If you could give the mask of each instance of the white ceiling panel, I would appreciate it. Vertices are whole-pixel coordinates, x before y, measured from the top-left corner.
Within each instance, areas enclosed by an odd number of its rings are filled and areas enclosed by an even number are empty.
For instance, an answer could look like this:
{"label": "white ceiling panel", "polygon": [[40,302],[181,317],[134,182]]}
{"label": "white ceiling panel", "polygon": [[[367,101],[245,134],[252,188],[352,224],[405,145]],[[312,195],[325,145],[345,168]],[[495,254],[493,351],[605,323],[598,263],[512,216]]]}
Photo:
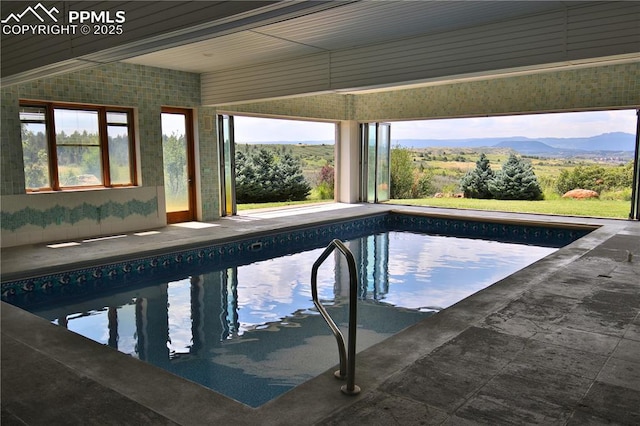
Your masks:
{"label": "white ceiling panel", "polygon": [[290,59],[316,53],[346,49],[431,34],[443,33],[470,27],[508,20],[518,16],[530,15],[564,7],[563,2],[552,1],[367,1],[347,2],[343,5],[243,31],[127,59],[126,62],[199,73],[212,72],[257,64]]}
{"label": "white ceiling panel", "polygon": [[281,60],[321,52],[321,49],[249,30],[194,43],[183,46],[171,48],[129,59],[125,61],[138,64],[198,73],[202,73],[215,70],[235,68],[247,66],[253,63],[261,63]]}

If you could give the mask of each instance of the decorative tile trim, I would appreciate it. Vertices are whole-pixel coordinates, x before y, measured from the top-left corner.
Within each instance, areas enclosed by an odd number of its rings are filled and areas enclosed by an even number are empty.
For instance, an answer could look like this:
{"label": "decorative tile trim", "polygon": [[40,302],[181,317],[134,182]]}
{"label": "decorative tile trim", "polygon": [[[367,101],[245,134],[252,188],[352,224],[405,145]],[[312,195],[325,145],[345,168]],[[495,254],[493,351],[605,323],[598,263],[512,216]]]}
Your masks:
{"label": "decorative tile trim", "polygon": [[185,275],[182,266],[189,265],[190,274],[203,273],[222,266],[233,267],[283,255],[325,246],[334,238],[347,240],[380,232],[397,230],[472,238],[488,238],[499,241],[540,245],[552,247],[561,247],[587,234],[590,230],[580,230],[472,221],[461,219],[448,219],[390,213],[287,231],[277,234],[258,236],[172,253],[109,264],[83,269],[2,283],[2,300],[21,307],[59,300],[72,296],[80,296],[98,292],[110,291],[121,288],[146,286],[162,280],[170,281]]}
{"label": "decorative tile trim", "polygon": [[51,225],[73,224],[86,219],[99,223],[106,218],[112,217],[123,219],[132,214],[138,214],[144,216],[157,213],[158,201],[156,196],[146,202],[134,199],[121,203],[109,201],[100,205],[93,205],[86,202],[74,207],[69,207],[57,205],[44,210],[40,210],[29,207],[10,213],[2,211],[0,216],[2,230],[14,231],[29,224],[45,228]]}
{"label": "decorative tile trim", "polygon": [[470,238],[483,238],[503,242],[533,245],[560,248],[588,234],[593,229],[568,229],[553,227],[546,227],[539,225],[529,225],[510,223],[491,222],[423,216],[412,216],[403,214],[391,213],[388,218],[389,229],[418,232],[430,234]]}

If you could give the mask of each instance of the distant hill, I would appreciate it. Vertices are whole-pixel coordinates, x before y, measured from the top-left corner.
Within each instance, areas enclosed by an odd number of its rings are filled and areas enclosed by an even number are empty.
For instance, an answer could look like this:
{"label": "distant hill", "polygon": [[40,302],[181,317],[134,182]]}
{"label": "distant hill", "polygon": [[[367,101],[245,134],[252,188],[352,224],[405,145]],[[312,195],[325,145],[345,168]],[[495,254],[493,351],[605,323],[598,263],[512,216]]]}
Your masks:
{"label": "distant hill", "polygon": [[542,142],[536,141],[528,140],[526,141],[503,141],[493,146],[493,147],[498,148],[507,148],[512,149],[516,151],[521,154],[531,155],[548,154],[557,153],[564,150],[550,146]]}
{"label": "distant hill", "polygon": [[635,151],[635,135],[622,132],[612,132],[586,138],[539,138],[538,140],[553,147],[567,149],[577,149],[593,151],[595,150],[606,151]]}

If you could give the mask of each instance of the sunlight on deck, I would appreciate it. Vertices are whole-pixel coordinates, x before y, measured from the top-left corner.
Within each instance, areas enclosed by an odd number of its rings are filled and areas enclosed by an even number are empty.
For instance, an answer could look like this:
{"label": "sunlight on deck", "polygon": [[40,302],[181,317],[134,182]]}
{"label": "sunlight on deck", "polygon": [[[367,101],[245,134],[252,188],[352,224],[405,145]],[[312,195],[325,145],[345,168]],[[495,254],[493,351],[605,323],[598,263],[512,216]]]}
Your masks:
{"label": "sunlight on deck", "polygon": [[260,210],[262,209],[243,211],[237,214],[240,216],[245,216],[253,218],[274,218],[292,216],[305,214],[318,213],[342,209],[361,207],[360,204],[328,203],[322,204],[311,205],[300,207],[291,207],[276,209]]}

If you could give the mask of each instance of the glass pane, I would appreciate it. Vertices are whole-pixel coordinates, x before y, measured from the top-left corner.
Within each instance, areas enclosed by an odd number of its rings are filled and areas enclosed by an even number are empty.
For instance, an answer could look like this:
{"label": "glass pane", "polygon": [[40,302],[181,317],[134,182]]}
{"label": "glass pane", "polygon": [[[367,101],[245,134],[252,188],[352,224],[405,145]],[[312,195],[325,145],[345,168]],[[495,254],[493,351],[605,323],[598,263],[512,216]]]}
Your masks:
{"label": "glass pane", "polygon": [[125,124],[125,126],[128,122],[128,113],[124,112],[107,112],[106,115],[106,119],[108,124]]}
{"label": "glass pane", "polygon": [[235,179],[233,161],[233,149],[231,137],[232,131],[232,118],[228,116],[223,116],[223,135],[224,175],[224,186],[225,208],[225,215],[235,215],[233,193],[233,187]]}
{"label": "glass pane", "polygon": [[54,113],[56,135],[56,145],[75,145],[79,144],[86,145],[99,145],[99,135],[98,112],[94,111],[56,109],[55,108]]}
{"label": "glass pane", "polygon": [[111,185],[121,185],[132,184],[131,173],[131,152],[129,144],[128,129],[126,126],[107,126],[109,153],[109,166]]}
{"label": "glass pane", "polygon": [[26,189],[31,190],[42,188],[51,188],[48,165],[49,161],[49,156],[46,133],[46,125],[43,123],[22,123],[22,147]]}
{"label": "glass pane", "polygon": [[371,123],[367,125],[368,127],[368,131],[367,164],[366,168],[367,172],[367,201],[373,203],[376,199],[376,131],[376,127],[375,123]]}
{"label": "glass pane", "polygon": [[102,185],[102,169],[99,142],[99,134],[98,115],[97,111],[54,109],[58,163],[58,173],[61,187],[70,186],[89,186]]}
{"label": "glass pane", "polygon": [[20,121],[36,121],[45,122],[46,118],[45,113],[46,115],[46,109],[43,107],[20,107]]}
{"label": "glass pane", "polygon": [[162,113],[162,128],[164,176],[164,181],[166,204],[167,212],[172,212],[185,211],[189,210],[188,178],[187,163],[186,116],[181,114]]}
{"label": "glass pane", "polygon": [[390,159],[390,126],[387,124],[380,124],[378,130],[377,170],[377,198],[376,202],[389,201],[390,167],[389,161]]}
{"label": "glass pane", "polygon": [[88,186],[103,185],[101,159],[100,150],[100,146],[73,146],[57,145],[58,167],[58,172],[61,187],[74,186]]}

